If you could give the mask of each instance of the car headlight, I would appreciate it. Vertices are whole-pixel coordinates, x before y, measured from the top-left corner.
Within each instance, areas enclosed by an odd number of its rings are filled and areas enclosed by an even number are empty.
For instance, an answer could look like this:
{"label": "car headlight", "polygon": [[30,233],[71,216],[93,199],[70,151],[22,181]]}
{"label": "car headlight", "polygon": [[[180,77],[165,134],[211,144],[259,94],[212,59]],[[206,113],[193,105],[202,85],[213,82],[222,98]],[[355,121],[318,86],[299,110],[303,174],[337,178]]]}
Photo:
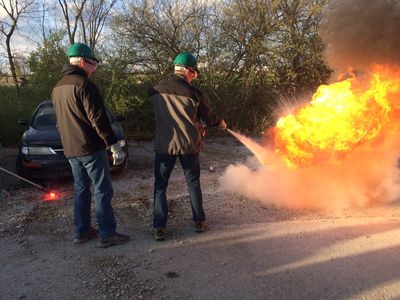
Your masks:
{"label": "car headlight", "polygon": [[119,140],[119,143],[121,147],[124,147],[126,145],[126,141],[124,140]]}
{"label": "car headlight", "polygon": [[28,155],[53,155],[57,153],[52,149],[49,147],[22,147],[21,150],[22,153]]}

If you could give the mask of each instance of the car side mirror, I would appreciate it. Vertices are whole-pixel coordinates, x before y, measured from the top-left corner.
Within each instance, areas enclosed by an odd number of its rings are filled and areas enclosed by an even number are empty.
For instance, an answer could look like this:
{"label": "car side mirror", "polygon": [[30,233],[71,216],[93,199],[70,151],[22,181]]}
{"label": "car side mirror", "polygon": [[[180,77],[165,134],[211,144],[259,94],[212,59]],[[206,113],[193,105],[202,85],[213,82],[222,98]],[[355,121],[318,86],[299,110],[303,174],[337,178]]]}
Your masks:
{"label": "car side mirror", "polygon": [[115,115],[115,120],[118,122],[124,121],[126,119],[125,116],[121,115],[117,115],[116,117]]}
{"label": "car side mirror", "polygon": [[28,126],[28,121],[23,119],[19,120],[18,119],[18,123],[19,125]]}

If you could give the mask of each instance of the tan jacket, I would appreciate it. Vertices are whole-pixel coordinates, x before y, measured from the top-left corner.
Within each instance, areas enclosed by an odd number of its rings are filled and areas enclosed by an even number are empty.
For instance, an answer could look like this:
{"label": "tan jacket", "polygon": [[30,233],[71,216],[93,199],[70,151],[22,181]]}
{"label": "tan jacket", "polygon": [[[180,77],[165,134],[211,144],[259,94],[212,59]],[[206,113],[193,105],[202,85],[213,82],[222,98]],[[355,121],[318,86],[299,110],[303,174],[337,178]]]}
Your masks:
{"label": "tan jacket", "polygon": [[89,154],[104,149],[118,141],[112,128],[106,110],[103,99],[97,87],[89,80],[85,71],[76,66],[68,64],[63,67],[63,78],[57,83],[52,92],[52,100],[55,110],[57,118],[57,125],[60,133],[65,155],[68,157],[74,157]]}
{"label": "tan jacket", "polygon": [[217,126],[220,120],[209,107],[209,100],[208,96],[198,89],[188,83],[183,76],[172,74],[166,79],[162,81],[149,90],[149,96],[154,109],[156,125],[155,150],[157,153],[174,155],[191,154],[199,153],[202,149],[204,144],[204,130],[201,121],[210,126]]}

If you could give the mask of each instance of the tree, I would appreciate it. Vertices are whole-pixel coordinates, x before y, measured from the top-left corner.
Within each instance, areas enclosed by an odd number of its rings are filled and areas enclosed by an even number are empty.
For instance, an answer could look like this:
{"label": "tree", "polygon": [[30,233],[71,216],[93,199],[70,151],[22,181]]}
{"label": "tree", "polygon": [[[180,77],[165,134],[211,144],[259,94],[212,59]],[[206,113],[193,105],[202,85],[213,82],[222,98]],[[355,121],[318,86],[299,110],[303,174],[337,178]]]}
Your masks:
{"label": "tree", "polygon": [[[61,7],[65,22],[66,22],[66,28],[67,30],[70,43],[71,44],[75,43],[75,35],[78,28],[78,22],[82,14],[85,4],[87,0],[81,0],[83,1],[76,0],[72,0],[72,2],[67,0],[58,0],[60,7]],[[73,15],[73,20],[71,15],[71,14]]]}
{"label": "tree", "polygon": [[276,12],[279,1],[259,0],[232,0],[216,7],[212,19],[214,30],[209,32],[208,58],[209,62],[208,67],[204,72],[207,82],[212,78],[213,84],[209,86],[210,93],[215,96],[220,111],[224,112],[229,121],[232,128],[240,128],[252,131],[258,131],[265,127],[265,122],[261,118],[269,118],[269,108],[274,99],[269,74],[271,70],[270,62],[273,58],[273,52],[277,46],[271,40],[274,34],[279,28],[281,24],[280,15]]}
{"label": "tree", "polygon": [[[136,0],[130,1],[128,7],[114,18],[112,27],[114,40],[111,58],[115,69],[118,65],[119,75],[114,72],[114,91],[118,90],[117,85],[129,76],[130,83],[148,81],[148,85],[161,78],[172,69],[172,61],[178,52],[185,50],[193,52],[199,59],[201,74],[197,84],[207,91],[217,112],[224,114],[230,122],[230,126],[254,132],[263,130],[273,122],[274,111],[284,97],[284,102],[314,88],[328,79],[330,72],[322,59],[324,47],[317,33],[321,12],[328,0],[243,0],[209,1]],[[131,98],[133,103],[147,103],[136,99],[132,93],[123,97],[124,101]]]}
{"label": "tree", "polygon": [[[312,90],[329,78],[330,72],[322,59],[324,48],[318,34],[321,12],[328,0],[224,0],[220,1],[204,0],[106,0],[58,0],[55,4],[42,0],[41,22],[43,39],[38,49],[30,55],[29,64],[32,73],[30,77],[37,95],[47,95],[60,74],[61,65],[66,61],[64,52],[68,45],[62,43],[81,41],[94,48],[103,60],[93,79],[98,82],[107,103],[113,111],[127,115],[128,131],[151,131],[153,114],[147,96],[147,88],[173,70],[173,59],[181,51],[192,51],[199,60],[200,78],[194,82],[209,94],[213,108],[227,119],[231,128],[251,132],[260,132],[274,122],[276,108],[282,104],[286,105],[301,94]],[[55,8],[62,9],[63,28],[54,30],[44,23],[53,24],[45,14]]]}
{"label": "tree", "polygon": [[50,97],[50,92],[58,80],[61,76],[62,67],[67,61],[64,48],[61,42],[64,36],[64,31],[53,33],[46,37],[38,49],[32,52],[29,57],[28,63],[31,73],[29,82],[31,87],[35,89],[37,93],[42,99],[46,99]]}
{"label": "tree", "polygon": [[204,72],[207,77],[206,81],[215,83],[209,86],[212,93],[219,99],[218,104],[223,107],[219,110],[227,113],[232,125],[252,131],[261,131],[274,122],[276,108],[282,104],[282,97],[284,104],[290,102],[301,94],[312,90],[329,78],[330,72],[322,59],[324,47],[317,33],[322,9],[326,4],[325,0],[308,1],[304,0],[233,0],[217,6],[213,19],[213,29],[210,33],[208,51],[209,66]]}
{"label": "tree", "polygon": [[24,14],[28,13],[28,9],[32,6],[35,0],[0,0],[0,8],[6,13],[5,16],[0,19],[0,32],[5,38],[5,46],[9,64],[15,86],[18,92],[19,90],[18,78],[17,76],[16,67],[13,54],[11,47],[11,39],[14,33],[17,29],[18,21]]}
{"label": "tree", "polygon": [[108,48],[106,60],[109,64],[102,67],[101,73],[106,69],[108,76],[101,76],[110,80],[105,94],[110,106],[119,111],[123,110],[128,117],[130,131],[141,137],[151,135],[154,124],[151,105],[147,98],[147,89],[153,82],[162,78],[168,72],[172,71],[172,61],[179,52],[184,50],[194,52],[197,56],[201,56],[203,42],[201,41],[206,24],[207,8],[203,1],[193,0],[189,1],[179,0],[145,0],[141,1],[133,1],[113,18],[112,27],[112,43]]}
{"label": "tree", "polygon": [[136,69],[154,74],[159,77],[162,74],[171,69],[171,63],[174,58],[179,52],[184,50],[193,52],[200,56],[203,43],[201,42],[205,21],[207,14],[207,7],[204,3],[204,1],[194,0],[187,1],[183,0],[144,0],[132,2],[125,12],[121,13],[114,18],[113,27],[115,40],[114,42],[117,48],[131,49],[135,54],[135,61],[125,62],[128,66],[134,64]]}
{"label": "tree", "polygon": [[81,41],[90,46],[94,51],[100,38],[106,22],[111,11],[117,0],[62,0],[58,0],[60,6],[63,14],[70,43],[71,44],[75,43],[77,34],[80,41]]}
{"label": "tree", "polygon": [[87,44],[94,50],[100,38],[105,25],[109,15],[111,11],[117,0],[89,0],[83,12],[80,17],[80,21],[82,30],[83,37],[83,41]]}
{"label": "tree", "polygon": [[318,31],[321,20],[322,9],[326,6],[328,0],[316,0],[312,1],[300,0],[295,1],[289,0],[285,0],[280,2],[279,9],[282,15],[282,25],[277,35],[277,40],[280,46],[277,52],[277,57],[281,58],[274,60],[274,68],[277,72],[276,76],[279,78],[278,85],[279,90],[284,91],[289,96],[294,96],[304,91],[304,88],[315,88],[326,81],[329,77],[331,72],[322,59],[322,55],[325,47],[318,35]]}

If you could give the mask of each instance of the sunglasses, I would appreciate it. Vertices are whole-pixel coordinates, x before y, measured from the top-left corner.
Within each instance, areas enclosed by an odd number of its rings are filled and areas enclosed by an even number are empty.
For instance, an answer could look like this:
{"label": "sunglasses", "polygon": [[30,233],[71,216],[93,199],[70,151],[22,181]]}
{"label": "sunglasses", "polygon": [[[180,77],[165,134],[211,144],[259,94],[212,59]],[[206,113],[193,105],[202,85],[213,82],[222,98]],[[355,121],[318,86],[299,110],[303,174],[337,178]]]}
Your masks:
{"label": "sunglasses", "polygon": [[85,62],[97,68],[98,66],[98,62],[95,62],[84,59]]}

